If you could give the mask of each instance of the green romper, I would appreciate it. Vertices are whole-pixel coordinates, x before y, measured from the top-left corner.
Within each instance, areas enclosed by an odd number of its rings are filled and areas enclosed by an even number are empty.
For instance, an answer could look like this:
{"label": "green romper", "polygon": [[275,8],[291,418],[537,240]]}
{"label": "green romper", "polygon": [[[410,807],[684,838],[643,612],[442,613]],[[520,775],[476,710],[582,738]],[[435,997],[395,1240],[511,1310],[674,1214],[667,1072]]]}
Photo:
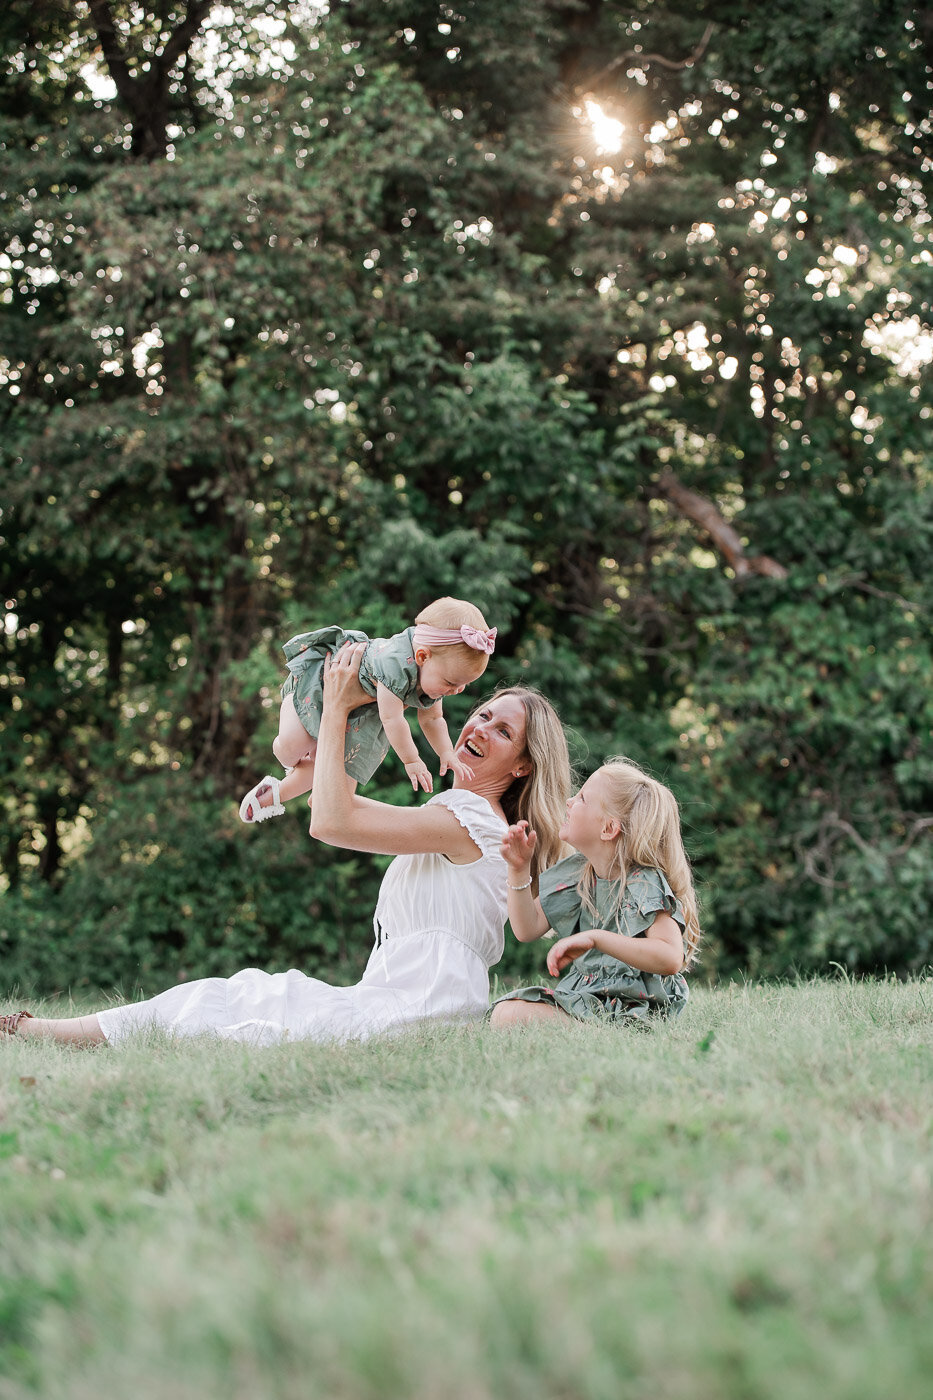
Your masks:
{"label": "green romper", "polygon": [[[554,1005],[578,1020],[597,1019],[621,1022],[643,1022],[652,1015],[679,1015],[688,999],[688,987],[682,974],[661,976],[636,969],[593,948],[574,961],[554,987],[533,986],[517,989],[497,999],[533,1001]],[[539,899],[552,928],[561,938],[582,930],[602,929],[633,937],[644,936],[659,912],[671,914],[684,933],[686,925],[681,905],[674,895],[663,872],[654,868],[635,868],[628,875],[621,907],[614,912],[618,881],[597,879],[595,891],[596,916],[583,906],[577,884],[587,861],[578,852],[547,869],[539,879]]]}
{"label": "green romper", "polygon": [[[310,632],[296,635],[282,646],[290,673],[282,687],[282,696],[292,694],[298,716],[309,735],[316,739],[319,733],[323,704],[323,668],[326,655],[337,651],[346,642],[367,642],[360,666],[359,681],[365,691],[375,697],[377,682],[391,691],[406,705],[426,709],[432,707],[437,700],[418,691],[418,669],[414,658],[413,627],[390,638],[369,639],[364,632],[329,626]],[[358,707],[349,715],[345,747],[345,767],[347,774],[358,782],[367,782],[385,758],[389,744],[375,703]]]}

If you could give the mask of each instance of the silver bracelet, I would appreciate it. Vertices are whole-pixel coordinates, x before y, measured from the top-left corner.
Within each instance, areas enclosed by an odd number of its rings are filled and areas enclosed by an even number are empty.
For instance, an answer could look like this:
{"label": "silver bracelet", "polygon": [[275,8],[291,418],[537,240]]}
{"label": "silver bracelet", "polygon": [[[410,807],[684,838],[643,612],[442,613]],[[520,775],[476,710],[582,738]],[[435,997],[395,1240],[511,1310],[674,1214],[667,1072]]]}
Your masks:
{"label": "silver bracelet", "polygon": [[522,884],[517,885],[513,885],[507,882],[507,887],[509,890],[518,891],[523,890],[530,887],[532,883],[532,879],[530,876],[527,881]]}

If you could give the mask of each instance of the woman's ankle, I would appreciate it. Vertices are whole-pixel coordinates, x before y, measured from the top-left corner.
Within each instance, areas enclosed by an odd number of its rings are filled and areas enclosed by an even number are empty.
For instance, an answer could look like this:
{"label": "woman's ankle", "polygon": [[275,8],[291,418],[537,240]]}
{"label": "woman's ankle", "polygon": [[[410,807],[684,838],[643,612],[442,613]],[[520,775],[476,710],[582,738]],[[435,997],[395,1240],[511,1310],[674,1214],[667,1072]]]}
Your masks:
{"label": "woman's ankle", "polygon": [[17,1038],[51,1040],[58,1044],[80,1046],[90,1046],[106,1042],[97,1015],[69,1018],[55,1019],[32,1017],[21,1022],[17,1031]]}

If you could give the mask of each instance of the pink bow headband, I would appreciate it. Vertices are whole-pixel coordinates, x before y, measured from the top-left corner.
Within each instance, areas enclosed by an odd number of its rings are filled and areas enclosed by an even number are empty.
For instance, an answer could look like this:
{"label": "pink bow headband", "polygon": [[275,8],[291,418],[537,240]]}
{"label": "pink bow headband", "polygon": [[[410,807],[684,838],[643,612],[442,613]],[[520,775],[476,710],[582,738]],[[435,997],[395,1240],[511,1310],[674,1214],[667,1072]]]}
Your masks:
{"label": "pink bow headband", "polygon": [[414,645],[427,647],[451,645],[463,643],[476,650],[490,655],[494,652],[497,629],[493,628],[486,631],[465,624],[459,628],[444,628],[423,624],[416,624],[413,633]]}

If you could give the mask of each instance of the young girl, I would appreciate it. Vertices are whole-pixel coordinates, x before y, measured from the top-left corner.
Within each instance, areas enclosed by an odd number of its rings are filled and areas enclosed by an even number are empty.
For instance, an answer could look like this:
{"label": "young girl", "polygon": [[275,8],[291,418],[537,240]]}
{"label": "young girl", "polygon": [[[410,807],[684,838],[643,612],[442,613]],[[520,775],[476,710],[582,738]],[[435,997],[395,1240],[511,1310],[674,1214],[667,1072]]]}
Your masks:
{"label": "young girl", "polygon": [[508,910],[513,933],[523,943],[540,937],[551,928],[561,936],[548,952],[547,967],[552,977],[570,968],[553,989],[541,985],[518,989],[497,1000],[491,1011],[491,1024],[501,1026],[543,1019],[641,1021],[652,1014],[678,1014],[689,996],[682,971],[695,957],[700,934],[692,877],[682,841],[677,803],[670,791],[631,762],[613,759],[596,771],[567,803],[567,814],[559,835],[578,852],[549,867],[540,877],[538,897],[533,896],[531,865],[537,838],[525,821],[510,826],[501,849],[508,866]]}
{"label": "young girl", "polygon": [[311,790],[322,709],[324,659],[347,642],[367,643],[359,673],[360,683],[376,704],[361,706],[350,715],[345,746],[345,769],[353,785],[367,781],[383,761],[390,744],[402,761],[414,789],[432,790],[431,774],[417,751],[403,710],[416,705],[420,727],[440,760],[441,777],[450,769],[461,779],[471,774],[466,765],[456,759],[444,717],[441,696],[459,693],[483,675],[495,645],[496,629],[489,629],[479,609],[465,601],[444,596],[429,605],[417,616],[414,626],[390,638],[368,639],[364,633],[331,626],[292,637],[284,646],[289,675],[283,686],[278,735],[271,748],[287,772],[283,781],[266,775],[243,799],[238,813],[244,822],[253,823],[284,814],[284,802]]}

